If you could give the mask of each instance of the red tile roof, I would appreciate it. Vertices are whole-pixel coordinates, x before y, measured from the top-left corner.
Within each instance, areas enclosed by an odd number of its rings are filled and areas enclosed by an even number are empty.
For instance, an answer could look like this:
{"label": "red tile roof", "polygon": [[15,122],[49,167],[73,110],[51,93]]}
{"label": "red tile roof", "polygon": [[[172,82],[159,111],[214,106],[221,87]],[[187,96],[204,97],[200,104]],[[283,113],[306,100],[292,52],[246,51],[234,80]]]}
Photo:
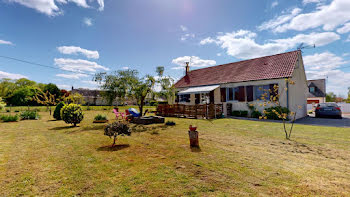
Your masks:
{"label": "red tile roof", "polygon": [[190,71],[187,76],[185,76],[178,81],[175,85],[176,88],[218,84],[239,82],[282,78],[291,77],[298,58],[299,50],[290,52],[263,57],[247,60],[231,63],[216,66],[194,70]]}

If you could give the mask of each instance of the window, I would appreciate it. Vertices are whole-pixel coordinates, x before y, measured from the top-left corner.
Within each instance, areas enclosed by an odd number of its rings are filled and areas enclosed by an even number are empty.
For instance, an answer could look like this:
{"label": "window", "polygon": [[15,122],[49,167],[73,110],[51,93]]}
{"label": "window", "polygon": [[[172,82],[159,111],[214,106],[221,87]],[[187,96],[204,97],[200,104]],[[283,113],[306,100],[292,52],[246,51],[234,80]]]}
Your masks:
{"label": "window", "polygon": [[234,96],[233,92],[234,88],[227,88],[227,100],[229,101],[233,101],[234,100]]}
{"label": "window", "polygon": [[262,96],[266,93],[267,93],[267,96],[263,97],[268,100],[269,100],[270,95],[269,91],[270,87],[270,85],[261,85],[259,86],[254,86],[254,100],[258,100],[257,99],[261,100]]}
{"label": "window", "polygon": [[314,93],[315,91],[315,87],[309,87],[309,92]]}
{"label": "window", "polygon": [[231,88],[227,88],[227,101],[233,101],[237,100],[240,101],[245,101],[245,97],[244,86],[240,86],[240,87]]}
{"label": "window", "polygon": [[190,102],[190,94],[182,94],[184,95],[180,95],[180,102]]}

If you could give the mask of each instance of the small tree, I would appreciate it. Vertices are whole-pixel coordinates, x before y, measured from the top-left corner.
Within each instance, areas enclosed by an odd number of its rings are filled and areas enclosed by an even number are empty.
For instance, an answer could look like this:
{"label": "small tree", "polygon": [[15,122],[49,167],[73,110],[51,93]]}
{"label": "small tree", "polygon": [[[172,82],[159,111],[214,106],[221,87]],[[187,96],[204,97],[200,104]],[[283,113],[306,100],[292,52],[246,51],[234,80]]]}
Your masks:
{"label": "small tree", "polygon": [[69,94],[69,96],[65,97],[64,96],[64,100],[65,102],[71,104],[69,103],[78,104],[85,104],[85,101],[83,95],[82,95],[78,93],[73,93],[75,94]]}
{"label": "small tree", "polygon": [[62,120],[61,115],[61,110],[65,105],[65,103],[63,102],[59,102],[61,103],[58,103],[54,111],[53,117],[57,120]]}
{"label": "small tree", "polygon": [[56,104],[56,102],[57,100],[54,94],[52,94],[48,91],[45,92],[41,91],[33,97],[33,101],[34,99],[37,103],[47,106],[48,109],[49,107],[50,116],[51,114],[51,106],[57,105]]}
{"label": "small tree", "polygon": [[113,136],[113,142],[112,147],[114,146],[118,135],[122,135],[123,136],[125,135],[130,136],[131,134],[129,126],[125,123],[121,122],[114,122],[112,123],[107,125],[104,130],[104,135],[109,136],[111,139]]}
{"label": "small tree", "polygon": [[[283,91],[287,91],[288,89],[287,87],[283,89],[282,92],[279,92],[279,86],[275,84],[272,89],[263,90],[264,94],[260,97],[263,102],[259,104],[260,107],[264,107],[269,106],[271,110],[265,110],[263,111],[263,115],[258,118],[261,119],[266,119],[269,117],[277,116],[277,118],[282,120],[283,124],[283,130],[285,134],[286,139],[290,139],[296,117],[297,111],[290,111],[287,109],[281,106],[281,104],[279,101],[280,95],[281,95]],[[287,86],[287,84],[293,85],[296,83],[289,78],[285,80]],[[286,124],[289,119],[289,115],[292,119],[291,123],[291,127],[288,129],[286,125]],[[301,109],[303,107],[301,106],[297,106],[297,110]]]}
{"label": "small tree", "polygon": [[163,97],[166,98],[168,103],[172,103],[175,97],[175,92],[176,90],[174,86],[174,79],[169,76],[164,76],[164,67],[160,66],[156,68],[157,76],[157,78],[156,83],[160,85],[161,90],[155,94],[159,97]]}
{"label": "small tree", "polygon": [[76,104],[72,104],[66,105],[61,109],[61,116],[62,120],[63,120],[68,124],[73,124],[74,127],[83,120],[84,117],[81,106]]}

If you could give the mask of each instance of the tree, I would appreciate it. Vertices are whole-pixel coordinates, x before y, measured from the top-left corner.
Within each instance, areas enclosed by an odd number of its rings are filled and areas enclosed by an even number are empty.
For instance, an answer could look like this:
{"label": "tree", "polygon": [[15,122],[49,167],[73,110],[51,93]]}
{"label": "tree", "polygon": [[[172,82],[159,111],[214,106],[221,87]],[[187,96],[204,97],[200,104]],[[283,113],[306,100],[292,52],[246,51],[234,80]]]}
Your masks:
{"label": "tree", "polygon": [[6,104],[7,103],[3,102],[3,100],[0,96],[0,110],[3,110],[5,108]]}
{"label": "tree", "polygon": [[134,84],[130,92],[130,96],[135,99],[137,100],[137,102],[141,116],[142,116],[143,112],[143,108],[145,103],[145,98],[152,92],[155,82],[155,81],[154,77],[148,75],[143,79],[141,79]]}
{"label": "tree", "polygon": [[48,92],[53,95],[56,97],[54,98],[59,98],[61,95],[61,93],[59,89],[55,84],[51,83],[48,84],[44,86],[43,92]]}
{"label": "tree", "polygon": [[[282,92],[279,92],[279,85],[275,84],[272,89],[263,90],[264,94],[260,98],[262,102],[259,103],[259,106],[262,107],[270,106],[269,110],[265,109],[263,112],[263,115],[258,118],[261,119],[266,119],[269,117],[275,117],[279,119],[282,119],[283,126],[283,130],[285,134],[286,139],[290,139],[296,117],[297,111],[290,111],[286,108],[282,107],[280,102],[279,101],[280,96],[283,92],[284,91],[288,91],[287,84],[291,85],[295,85],[295,82],[293,81],[289,78],[285,79],[286,86],[282,91]],[[289,118],[290,116],[292,119],[292,123],[290,128],[288,129],[286,125],[286,122]],[[297,106],[297,110],[302,109],[302,106]],[[251,104],[249,105],[253,105],[255,104]]]}
{"label": "tree", "polygon": [[15,83],[17,87],[25,87],[32,86],[36,86],[36,82],[35,81],[31,81],[31,80],[24,78],[23,78],[16,80],[16,81]]}
{"label": "tree", "polygon": [[326,102],[335,102],[336,98],[336,95],[332,92],[328,93],[326,95]]}
{"label": "tree", "polygon": [[5,98],[5,99],[10,96],[17,87],[13,80],[9,79],[5,79],[7,78],[0,80],[0,97]]}
{"label": "tree", "polygon": [[175,97],[175,92],[176,90],[174,86],[174,79],[169,76],[164,76],[164,67],[160,66],[156,67],[157,77],[156,83],[160,85],[160,91],[156,93],[156,97],[157,96],[161,98],[166,98],[168,102],[168,103],[173,102],[173,101]]}
{"label": "tree", "polygon": [[52,106],[56,105],[57,100],[54,94],[52,94],[48,91],[44,92],[40,90],[40,92],[33,97],[33,101],[34,99],[37,103],[47,106],[48,109],[49,107],[50,116],[52,112],[51,107]]}
{"label": "tree", "polygon": [[126,135],[130,136],[131,134],[130,129],[128,125],[122,122],[114,122],[112,123],[107,125],[104,130],[104,135],[109,136],[111,139],[113,136],[113,142],[112,147],[114,146],[118,135]]}
{"label": "tree", "polygon": [[61,109],[61,116],[62,120],[63,120],[68,124],[73,124],[74,127],[76,127],[76,125],[82,121],[84,117],[81,106],[76,104],[70,103],[72,104],[66,105]]}
{"label": "tree", "polygon": [[6,98],[8,104],[11,104],[17,106],[35,105],[39,104],[32,98],[40,92],[40,89],[30,86],[24,86],[26,87],[21,87],[15,90],[11,95]]}
{"label": "tree", "polygon": [[69,103],[78,104],[84,104],[85,102],[83,95],[82,95],[78,93],[72,93],[74,94],[70,94],[68,97],[64,97],[64,100],[65,102],[71,104]]}

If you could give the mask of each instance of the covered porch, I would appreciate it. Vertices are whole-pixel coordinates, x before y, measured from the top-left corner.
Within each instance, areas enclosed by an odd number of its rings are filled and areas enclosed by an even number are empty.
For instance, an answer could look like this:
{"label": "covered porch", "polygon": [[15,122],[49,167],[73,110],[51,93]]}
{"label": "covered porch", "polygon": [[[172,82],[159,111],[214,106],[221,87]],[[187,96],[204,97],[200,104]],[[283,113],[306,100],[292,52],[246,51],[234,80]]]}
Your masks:
{"label": "covered porch", "polygon": [[221,118],[223,114],[223,105],[221,104],[202,104],[192,105],[176,104],[172,105],[166,104],[161,104],[157,106],[157,110],[156,114],[159,116],[170,117],[176,117],[193,118],[212,119]]}

